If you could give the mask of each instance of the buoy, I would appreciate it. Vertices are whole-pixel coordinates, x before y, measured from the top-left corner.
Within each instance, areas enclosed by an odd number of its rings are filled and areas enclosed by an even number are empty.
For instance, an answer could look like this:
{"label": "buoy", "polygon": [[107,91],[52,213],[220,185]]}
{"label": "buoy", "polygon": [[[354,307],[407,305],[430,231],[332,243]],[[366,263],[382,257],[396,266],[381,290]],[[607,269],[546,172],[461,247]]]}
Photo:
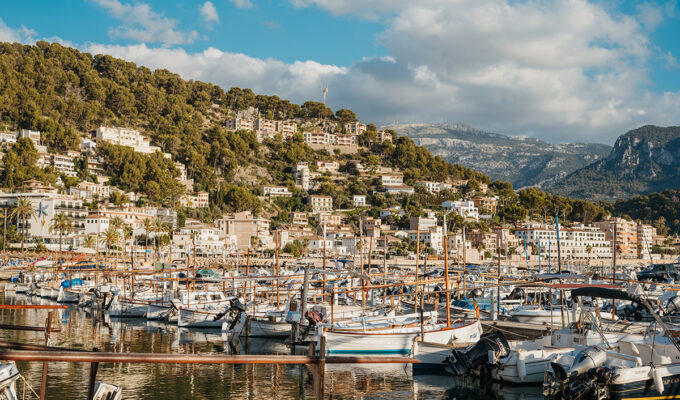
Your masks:
{"label": "buoy", "polygon": [[660,369],[656,368],[653,368],[652,371],[653,378],[656,390],[661,394],[664,392],[664,388],[663,377]]}
{"label": "buoy", "polygon": [[517,367],[518,375],[521,381],[524,381],[526,377],[527,373],[526,368],[525,355],[520,352],[517,356],[517,361],[516,363]]}

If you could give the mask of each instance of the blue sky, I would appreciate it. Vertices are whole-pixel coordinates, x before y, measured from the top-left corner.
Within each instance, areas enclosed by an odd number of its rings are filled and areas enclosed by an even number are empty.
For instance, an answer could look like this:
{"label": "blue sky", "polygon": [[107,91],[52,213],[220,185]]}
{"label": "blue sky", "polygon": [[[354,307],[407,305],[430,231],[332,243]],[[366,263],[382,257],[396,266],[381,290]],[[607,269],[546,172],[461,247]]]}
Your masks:
{"label": "blue sky", "polygon": [[329,86],[329,106],[354,109],[362,120],[379,124],[443,122],[467,123],[481,129],[510,134],[534,136],[553,142],[592,141],[612,143],[619,134],[643,124],[680,125],[680,24],[676,2],[601,1],[427,0],[214,0],[210,1],[108,0],[34,1],[5,3],[0,11],[0,40],[31,43],[37,40],[59,41],[85,51],[106,53],[154,68],[169,68],[186,78],[206,80],[228,88],[232,86],[251,87],[258,93],[275,94],[301,103],[308,99],[319,100],[322,86]]}

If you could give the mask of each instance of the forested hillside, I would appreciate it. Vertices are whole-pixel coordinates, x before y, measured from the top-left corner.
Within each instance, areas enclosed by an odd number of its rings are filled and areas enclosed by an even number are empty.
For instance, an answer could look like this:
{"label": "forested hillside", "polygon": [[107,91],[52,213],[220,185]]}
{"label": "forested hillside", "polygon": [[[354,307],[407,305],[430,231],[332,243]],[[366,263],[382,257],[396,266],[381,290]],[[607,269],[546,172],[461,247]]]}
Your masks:
{"label": "forested hillside", "polygon": [[617,201],[607,208],[618,215],[625,215],[637,220],[641,220],[654,225],[662,232],[669,232],[675,234],[680,233],[680,190],[666,190],[662,192],[650,194],[645,196],[637,196],[630,199]]}
{"label": "forested hillside", "polygon": [[[158,154],[145,155],[117,146],[100,146],[98,152],[113,185],[143,194],[151,204],[177,207],[176,200],[184,190],[176,181],[177,174],[172,161],[178,161],[186,165],[188,177],[195,180],[195,189],[210,192],[210,209],[201,211],[207,220],[226,211],[252,210],[258,212],[265,207],[258,198],[263,183],[289,186],[295,195],[290,199],[277,199],[267,210],[285,223],[287,211],[304,210],[306,193],[293,186],[290,168],[299,161],[336,160],[349,175],[345,180],[323,175],[321,185],[311,193],[332,195],[337,208],[352,207],[351,195],[366,194],[374,212],[380,207],[399,204],[412,215],[421,212],[423,207],[438,207],[443,200],[473,194],[479,183],[488,183],[491,193],[501,196],[498,218],[511,222],[520,220],[529,214],[543,218],[558,211],[567,219],[590,220],[603,216],[604,210],[594,204],[546,194],[534,189],[515,194],[510,184],[499,181],[491,182],[485,174],[444,161],[405,136],[381,143],[375,140],[376,131],[373,125],[360,138],[359,153],[345,155],[310,149],[299,132],[288,141],[278,137],[259,143],[253,131],[226,131],[224,121],[239,111],[252,110],[269,119],[293,119],[306,128],[334,123],[351,121],[356,118],[350,110],[333,111],[321,103],[309,101],[300,106],[274,96],[255,95],[250,89],[231,88],[227,91],[208,83],[184,80],[179,76],[166,70],[152,70],[108,56],[87,54],[56,44],[39,42],[35,45],[0,43],[0,125],[6,129],[26,128],[42,131],[42,142],[53,152],[77,149],[80,139],[102,124],[136,128],[173,157],[171,161]],[[369,167],[380,165],[402,170],[406,183],[412,185],[421,180],[442,181],[456,179],[470,180],[467,191],[456,193],[448,191],[435,196],[417,189],[416,195],[397,198],[380,193],[380,180],[365,180],[352,173],[350,160],[357,160]],[[36,152],[29,140],[22,140],[5,150],[0,186],[12,189],[25,179],[36,178],[53,183],[59,176],[49,169],[41,170],[35,167]],[[80,180],[94,179],[82,169],[76,178],[61,177],[69,186]]]}

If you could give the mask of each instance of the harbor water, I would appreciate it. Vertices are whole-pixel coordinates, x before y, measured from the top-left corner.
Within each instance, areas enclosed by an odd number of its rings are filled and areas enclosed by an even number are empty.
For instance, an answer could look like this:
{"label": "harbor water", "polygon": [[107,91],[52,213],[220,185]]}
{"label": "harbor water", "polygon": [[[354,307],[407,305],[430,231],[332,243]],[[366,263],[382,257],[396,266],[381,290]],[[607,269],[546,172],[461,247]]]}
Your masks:
{"label": "harbor water", "polygon": [[[121,364],[101,363],[97,375],[98,380],[123,387],[123,399],[175,400],[184,399],[287,399],[314,398],[311,369],[303,365],[225,365]],[[71,306],[67,309],[54,311],[54,326],[62,331],[52,333],[50,345],[64,348],[116,352],[182,353],[197,354],[215,353],[234,354],[292,354],[284,341],[270,339],[228,340],[218,331],[180,329],[175,325],[163,322],[153,322],[142,319],[111,319],[76,306]],[[472,379],[456,379],[449,375],[412,375],[410,366],[397,365],[381,366],[332,365],[327,367],[325,398],[342,399],[459,399],[470,400],[483,399],[526,400],[543,398],[539,388],[490,385],[483,385]],[[89,363],[49,363],[46,399],[86,399],[89,373]],[[1,324],[29,326],[44,326],[48,313],[45,309],[0,310]],[[0,330],[0,340],[34,344],[44,344],[44,332]],[[18,362],[17,366],[29,385],[38,391],[40,386],[42,362]],[[48,301],[17,294],[0,293],[1,304],[55,304]],[[20,399],[25,388],[22,380],[17,382]]]}

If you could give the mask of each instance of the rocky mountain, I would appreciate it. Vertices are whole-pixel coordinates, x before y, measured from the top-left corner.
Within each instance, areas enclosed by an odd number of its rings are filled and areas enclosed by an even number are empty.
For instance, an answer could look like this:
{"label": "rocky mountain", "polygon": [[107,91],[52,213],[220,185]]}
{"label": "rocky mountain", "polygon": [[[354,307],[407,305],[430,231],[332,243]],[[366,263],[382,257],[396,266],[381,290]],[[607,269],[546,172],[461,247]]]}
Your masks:
{"label": "rocky mountain", "polygon": [[465,125],[437,124],[410,124],[406,125],[393,125],[384,127],[395,130],[399,135],[406,135],[413,139],[416,144],[427,147],[430,151],[450,162],[455,163],[483,172],[492,178],[511,182],[515,188],[530,186],[547,186],[565,177],[570,173],[604,157],[609,153],[612,147],[602,144],[567,143],[563,144],[552,144],[534,138],[522,137],[512,137],[495,133],[484,132]]}
{"label": "rocky mountain", "polygon": [[662,127],[647,125],[628,132],[618,138],[613,148],[608,156],[592,164],[573,172],[564,178],[547,187],[548,191],[568,196],[592,200],[618,200],[660,191],[680,188],[680,127]]}

